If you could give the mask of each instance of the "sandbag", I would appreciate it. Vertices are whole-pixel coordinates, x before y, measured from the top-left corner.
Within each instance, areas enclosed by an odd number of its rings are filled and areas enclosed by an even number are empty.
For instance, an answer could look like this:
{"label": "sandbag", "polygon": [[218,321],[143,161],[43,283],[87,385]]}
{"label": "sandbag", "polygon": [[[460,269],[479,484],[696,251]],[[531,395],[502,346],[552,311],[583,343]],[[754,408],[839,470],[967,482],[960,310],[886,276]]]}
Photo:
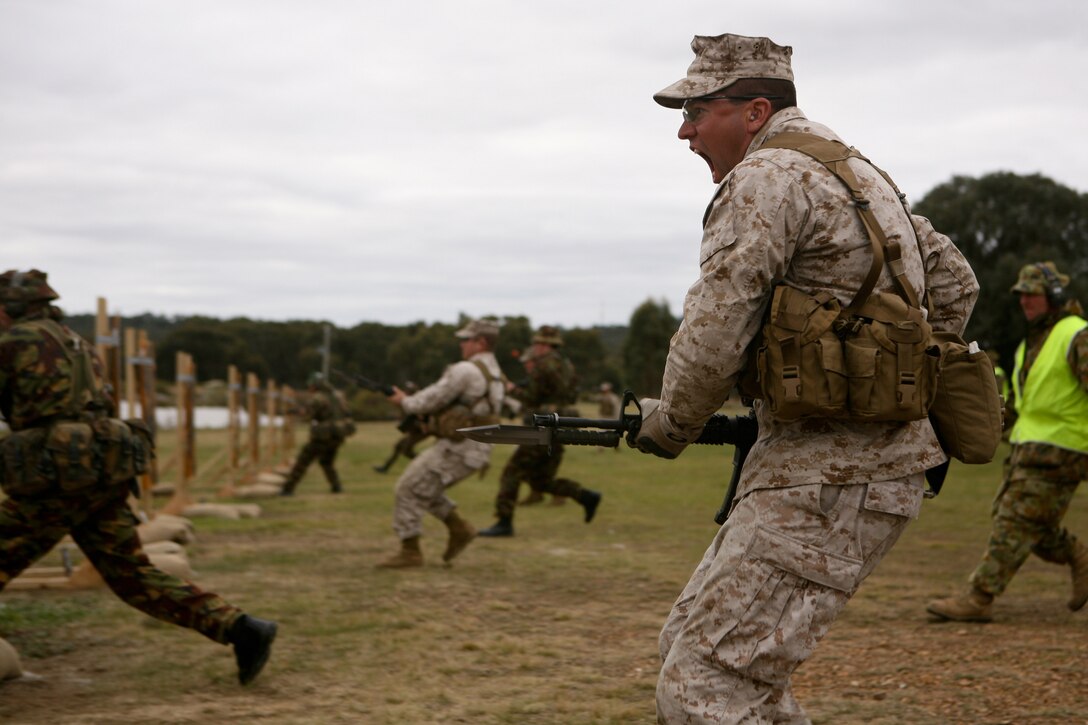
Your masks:
{"label": "sandbag", "polygon": [[12,645],[4,639],[0,638],[0,681],[21,677],[23,673],[22,667],[19,655]]}
{"label": "sandbag", "polygon": [[181,513],[186,517],[202,517],[217,518],[235,520],[239,519],[240,515],[234,506],[228,504],[206,503],[198,503],[187,506]]}
{"label": "sandbag", "polygon": [[166,514],[159,514],[149,522],[141,523],[137,528],[142,544],[167,540],[176,542],[184,545],[192,543],[196,540],[194,527],[191,521],[183,517]]}
{"label": "sandbag", "polygon": [[185,555],[185,550],[183,546],[173,541],[159,541],[141,545],[144,552],[149,555],[153,553],[162,554],[166,554]]}
{"label": "sandbag", "polygon": [[233,504],[234,508],[238,511],[240,518],[258,518],[261,514],[261,507],[257,504]]}
{"label": "sandbag", "polygon": [[235,488],[232,495],[239,498],[266,498],[279,496],[282,491],[282,486],[264,483],[259,483],[246,486],[242,486]]}
{"label": "sandbag", "polygon": [[171,574],[180,578],[189,580],[193,578],[193,573],[187,557],[183,554],[155,553],[149,553],[148,557],[153,565],[157,568],[167,573]]}

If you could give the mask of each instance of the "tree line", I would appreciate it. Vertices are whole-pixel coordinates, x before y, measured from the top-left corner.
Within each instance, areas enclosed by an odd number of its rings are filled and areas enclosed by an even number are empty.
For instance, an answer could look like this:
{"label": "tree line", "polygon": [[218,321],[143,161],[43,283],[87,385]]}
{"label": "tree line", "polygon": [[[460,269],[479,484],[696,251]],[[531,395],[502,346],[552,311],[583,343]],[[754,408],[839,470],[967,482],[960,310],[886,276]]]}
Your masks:
{"label": "tree line", "polygon": [[[1005,369],[1011,369],[1014,350],[1025,329],[1016,296],[1008,293],[1022,265],[1049,259],[1071,277],[1070,296],[1085,298],[1088,258],[1082,252],[1088,245],[1088,196],[1043,176],[996,172],[976,178],[957,176],[933,189],[914,205],[914,211],[931,219],[938,230],[950,236],[971,263],[982,289],[965,337],[999,353]],[[184,350],[196,359],[200,380],[226,379],[228,365],[296,387],[302,387],[310,373],[321,369],[326,322],[299,320],[280,322],[241,318],[141,316],[123,319],[123,324],[145,329],[156,346],[157,373],[164,382],[174,380],[175,352]],[[669,340],[680,322],[664,301],[648,299],[633,312],[628,325],[563,329],[564,351],[578,370],[581,390],[591,392],[607,381],[619,390],[632,389],[641,397],[658,395]],[[331,331],[330,366],[386,383],[426,385],[439,377],[446,365],[460,357],[454,331],[468,320],[463,314],[455,321],[394,326],[370,321]],[[496,316],[503,324],[496,355],[506,375],[515,381],[525,377],[517,353],[529,347],[534,326],[525,316]],[[89,314],[69,317],[69,325],[91,340],[95,322]]]}
{"label": "tree line", "polygon": [[[322,370],[326,328],[330,328],[329,368],[403,387],[413,382],[421,386],[437,380],[446,366],[461,356],[454,332],[469,321],[463,313],[456,321],[399,325],[365,322],[345,329],[323,321],[298,320],[282,322],[237,318],[141,316],[121,319],[122,326],[144,329],[155,346],[156,375],[163,383],[176,378],[176,352],[183,351],[194,357],[200,382],[227,379],[228,366],[301,389],[311,373]],[[563,354],[570,358],[578,373],[580,390],[589,393],[606,381],[619,390],[632,386],[642,395],[655,395],[659,389],[668,342],[679,321],[669,312],[667,303],[647,300],[632,317],[632,326],[602,326],[562,329]],[[526,316],[496,317],[502,325],[496,355],[507,377],[517,382],[526,376],[518,357],[530,346],[534,327]],[[92,315],[71,315],[67,323],[86,338],[93,339],[94,319]]]}

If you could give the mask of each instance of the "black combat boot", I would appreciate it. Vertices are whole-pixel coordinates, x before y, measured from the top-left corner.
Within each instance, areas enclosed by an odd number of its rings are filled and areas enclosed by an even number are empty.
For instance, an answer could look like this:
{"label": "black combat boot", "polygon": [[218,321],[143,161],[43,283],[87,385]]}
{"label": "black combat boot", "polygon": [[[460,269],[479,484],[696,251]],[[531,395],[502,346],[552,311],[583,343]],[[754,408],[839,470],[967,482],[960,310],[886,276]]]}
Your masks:
{"label": "black combat boot", "polygon": [[238,669],[239,683],[246,686],[260,673],[269,658],[272,643],[276,636],[278,627],[275,622],[260,619],[243,614],[234,623],[228,633],[228,640],[233,646]]}
{"label": "black combat boot", "polygon": [[584,521],[587,523],[591,522],[603,495],[598,492],[587,489],[584,489],[579,499],[579,503],[583,506],[585,513]]}
{"label": "black combat boot", "polygon": [[501,516],[495,524],[488,528],[478,531],[478,536],[491,537],[511,537],[515,534],[512,525],[512,518],[509,516]]}

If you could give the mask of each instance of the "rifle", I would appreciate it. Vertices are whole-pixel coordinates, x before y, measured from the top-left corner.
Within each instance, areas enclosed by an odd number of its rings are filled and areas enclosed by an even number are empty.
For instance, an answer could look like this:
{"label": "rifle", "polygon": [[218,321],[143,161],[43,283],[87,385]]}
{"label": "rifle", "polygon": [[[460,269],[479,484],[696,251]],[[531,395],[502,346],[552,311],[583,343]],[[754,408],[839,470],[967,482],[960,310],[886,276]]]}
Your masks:
{"label": "rifle", "polygon": [[[330,368],[330,372],[333,376],[367,390],[381,393],[387,397],[395,393],[392,385],[378,382],[360,374],[350,373],[334,368]],[[416,426],[421,422],[416,414],[407,414],[397,423],[397,429],[403,433]]]}
{"label": "rifle", "polygon": [[[471,439],[492,444],[545,445],[559,444],[616,447],[624,438],[630,447],[636,447],[636,441],[642,420],[641,406],[631,391],[625,391],[618,417],[614,419],[596,419],[560,416],[556,413],[531,415],[532,425],[523,426],[502,424],[464,428],[457,431]],[[735,496],[743,464],[758,435],[758,427],[753,410],[743,416],[712,415],[694,443],[705,445],[734,445],[734,451],[732,475],[721,507],[714,518],[718,525],[724,523]],[[632,413],[624,412],[632,402],[638,412]]]}
{"label": "rifle", "polygon": [[370,391],[379,392],[387,396],[393,395],[394,391],[393,386],[375,381],[360,374],[348,373],[332,367],[329,372],[335,377],[352,384]]}

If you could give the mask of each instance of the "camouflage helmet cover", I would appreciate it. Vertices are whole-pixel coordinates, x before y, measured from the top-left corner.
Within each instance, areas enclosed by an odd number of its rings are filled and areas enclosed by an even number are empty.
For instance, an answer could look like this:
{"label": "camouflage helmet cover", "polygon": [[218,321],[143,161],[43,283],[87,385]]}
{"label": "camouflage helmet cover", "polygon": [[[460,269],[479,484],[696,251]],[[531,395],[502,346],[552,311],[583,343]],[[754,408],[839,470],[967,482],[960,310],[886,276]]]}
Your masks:
{"label": "camouflage helmet cover", "polygon": [[43,300],[48,301],[58,299],[59,295],[48,285],[46,273],[36,269],[32,269],[23,273],[17,270],[9,270],[0,275],[0,303],[24,303]]}
{"label": "camouflage helmet cover", "polygon": [[730,34],[714,36],[695,36],[690,46],[695,55],[685,77],[655,94],[653,98],[660,105],[675,109],[681,108],[685,101],[709,95],[726,88],[739,80],[752,78],[794,81],[791,63],[792,47],[779,45],[765,37],[752,37]]}
{"label": "camouflage helmet cover", "polygon": [[499,334],[499,325],[497,321],[485,318],[470,321],[463,327],[455,331],[454,335],[459,339],[466,340],[481,336],[489,339],[496,340]]}
{"label": "camouflage helmet cover", "polygon": [[532,338],[532,343],[537,344],[544,344],[556,347],[562,346],[563,342],[558,328],[548,325],[544,325],[539,328]]}
{"label": "camouflage helmet cover", "polygon": [[1069,276],[1060,273],[1054,263],[1049,261],[1025,265],[1021,268],[1017,281],[1009,291],[1015,294],[1035,294],[1042,295],[1046,294],[1056,285],[1060,287],[1066,287],[1070,281]]}

